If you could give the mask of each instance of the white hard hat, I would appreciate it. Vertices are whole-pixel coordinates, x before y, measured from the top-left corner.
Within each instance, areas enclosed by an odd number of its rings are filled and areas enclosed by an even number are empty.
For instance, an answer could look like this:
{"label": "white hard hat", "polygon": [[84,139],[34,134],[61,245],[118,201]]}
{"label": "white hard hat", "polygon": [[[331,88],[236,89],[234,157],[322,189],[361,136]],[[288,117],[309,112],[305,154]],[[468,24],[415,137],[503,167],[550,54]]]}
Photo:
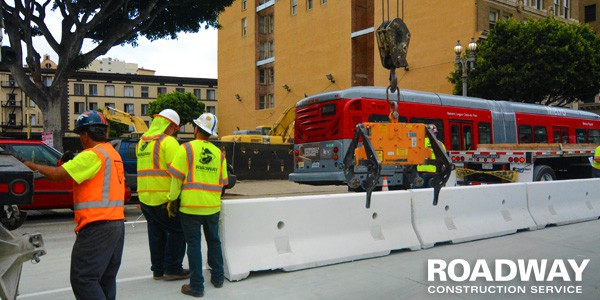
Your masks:
{"label": "white hard hat", "polygon": [[198,118],[193,120],[194,123],[206,132],[210,134],[211,134],[212,137],[217,137],[217,118],[214,114],[210,113],[203,113],[203,114],[198,117]]}
{"label": "white hard hat", "polygon": [[158,115],[168,120],[178,126],[180,125],[180,118],[178,114],[178,113],[171,109],[163,109]]}

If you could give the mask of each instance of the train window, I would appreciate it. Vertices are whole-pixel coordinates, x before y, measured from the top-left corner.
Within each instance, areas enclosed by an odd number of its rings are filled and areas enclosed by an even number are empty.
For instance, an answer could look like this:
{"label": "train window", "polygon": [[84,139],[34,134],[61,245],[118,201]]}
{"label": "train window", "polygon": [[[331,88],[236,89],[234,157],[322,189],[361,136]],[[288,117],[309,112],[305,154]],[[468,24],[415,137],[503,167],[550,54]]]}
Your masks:
{"label": "train window", "polygon": [[322,116],[333,115],[337,114],[336,113],[336,105],[334,104],[326,104],[328,105],[323,105],[321,109]]}
{"label": "train window", "polygon": [[584,129],[576,129],[576,143],[586,143],[587,141],[586,130]]}
{"label": "train window", "polygon": [[534,139],[535,143],[547,143],[548,141],[547,131],[546,127],[542,126],[535,126],[534,129]]}
{"label": "train window", "polygon": [[600,130],[594,129],[592,129],[588,131],[588,141],[589,143],[600,144]]}
{"label": "train window", "polygon": [[469,150],[473,149],[473,145],[472,128],[471,126],[463,126],[464,143],[466,151],[467,150]]}
{"label": "train window", "polygon": [[443,121],[440,119],[434,119],[426,118],[414,117],[410,119],[410,123],[411,123],[434,124],[436,127],[438,131],[437,138],[439,141],[444,142],[444,136],[445,136],[444,132]]}
{"label": "train window", "polygon": [[478,130],[479,144],[491,144],[492,142],[491,131],[491,127],[490,123],[485,123],[482,122],[478,123]]}
{"label": "train window", "polygon": [[461,149],[460,144],[460,135],[459,126],[457,125],[452,125],[450,126],[451,138],[451,146],[453,150],[459,150]]}
{"label": "train window", "polygon": [[566,127],[553,127],[554,144],[555,143],[568,143],[568,128]]}
{"label": "train window", "polygon": [[519,125],[518,129],[519,139],[519,143],[532,143],[532,130],[531,126],[527,125]]}

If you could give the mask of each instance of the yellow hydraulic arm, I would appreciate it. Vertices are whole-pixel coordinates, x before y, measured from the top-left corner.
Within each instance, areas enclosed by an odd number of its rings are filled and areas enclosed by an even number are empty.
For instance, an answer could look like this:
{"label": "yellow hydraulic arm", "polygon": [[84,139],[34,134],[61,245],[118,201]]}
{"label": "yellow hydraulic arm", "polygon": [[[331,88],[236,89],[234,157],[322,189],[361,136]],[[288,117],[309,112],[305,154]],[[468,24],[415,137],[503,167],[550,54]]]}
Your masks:
{"label": "yellow hydraulic arm", "polygon": [[274,124],[269,134],[271,136],[282,136],[284,143],[289,143],[291,138],[293,138],[294,134],[293,130],[294,126],[293,126],[295,119],[295,104],[294,106],[289,107]]}
{"label": "yellow hydraulic arm", "polygon": [[142,134],[148,131],[148,127],[144,121],[139,117],[134,116],[126,112],[110,107],[106,107],[102,112],[108,120],[109,120],[123,124],[130,125],[134,127],[134,134]]}

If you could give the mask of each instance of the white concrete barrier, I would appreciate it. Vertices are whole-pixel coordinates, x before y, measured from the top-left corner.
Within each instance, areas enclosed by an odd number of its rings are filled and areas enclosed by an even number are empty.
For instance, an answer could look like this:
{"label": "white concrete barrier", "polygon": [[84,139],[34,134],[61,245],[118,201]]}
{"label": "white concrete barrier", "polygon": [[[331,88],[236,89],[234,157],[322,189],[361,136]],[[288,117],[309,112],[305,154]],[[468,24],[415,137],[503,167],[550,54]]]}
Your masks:
{"label": "white concrete barrier", "polygon": [[406,191],[373,193],[370,210],[365,208],[365,193],[234,200],[224,200],[221,213],[222,221],[220,228],[225,266],[225,276],[230,280],[234,281],[246,278],[251,271],[281,269],[288,271],[321,266],[331,264],[387,255],[393,250],[406,248],[414,250],[420,249],[420,244],[411,224],[410,192]]}
{"label": "white concrete barrier", "polygon": [[444,242],[458,243],[509,234],[521,229],[536,229],[536,225],[527,209],[526,188],[525,184],[500,184],[496,185],[490,185],[463,187],[442,188],[437,206],[432,206],[433,189],[411,190],[412,196],[413,225],[424,249],[432,247],[437,243]]}
{"label": "white concrete barrier", "polygon": [[527,188],[528,208],[534,220],[540,229],[550,224],[560,225],[596,219],[600,216],[600,179],[581,179],[577,180],[552,181],[527,183]]}

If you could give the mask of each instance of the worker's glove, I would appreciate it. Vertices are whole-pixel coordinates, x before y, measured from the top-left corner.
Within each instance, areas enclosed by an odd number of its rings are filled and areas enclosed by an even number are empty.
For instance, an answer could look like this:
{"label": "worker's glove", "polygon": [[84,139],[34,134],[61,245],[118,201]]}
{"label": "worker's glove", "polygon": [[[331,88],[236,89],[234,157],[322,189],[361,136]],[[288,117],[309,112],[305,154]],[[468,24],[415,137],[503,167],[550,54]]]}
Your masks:
{"label": "worker's glove", "polygon": [[167,205],[168,216],[172,218],[177,216],[177,214],[179,210],[180,203],[180,199],[175,199],[177,200],[169,201]]}

